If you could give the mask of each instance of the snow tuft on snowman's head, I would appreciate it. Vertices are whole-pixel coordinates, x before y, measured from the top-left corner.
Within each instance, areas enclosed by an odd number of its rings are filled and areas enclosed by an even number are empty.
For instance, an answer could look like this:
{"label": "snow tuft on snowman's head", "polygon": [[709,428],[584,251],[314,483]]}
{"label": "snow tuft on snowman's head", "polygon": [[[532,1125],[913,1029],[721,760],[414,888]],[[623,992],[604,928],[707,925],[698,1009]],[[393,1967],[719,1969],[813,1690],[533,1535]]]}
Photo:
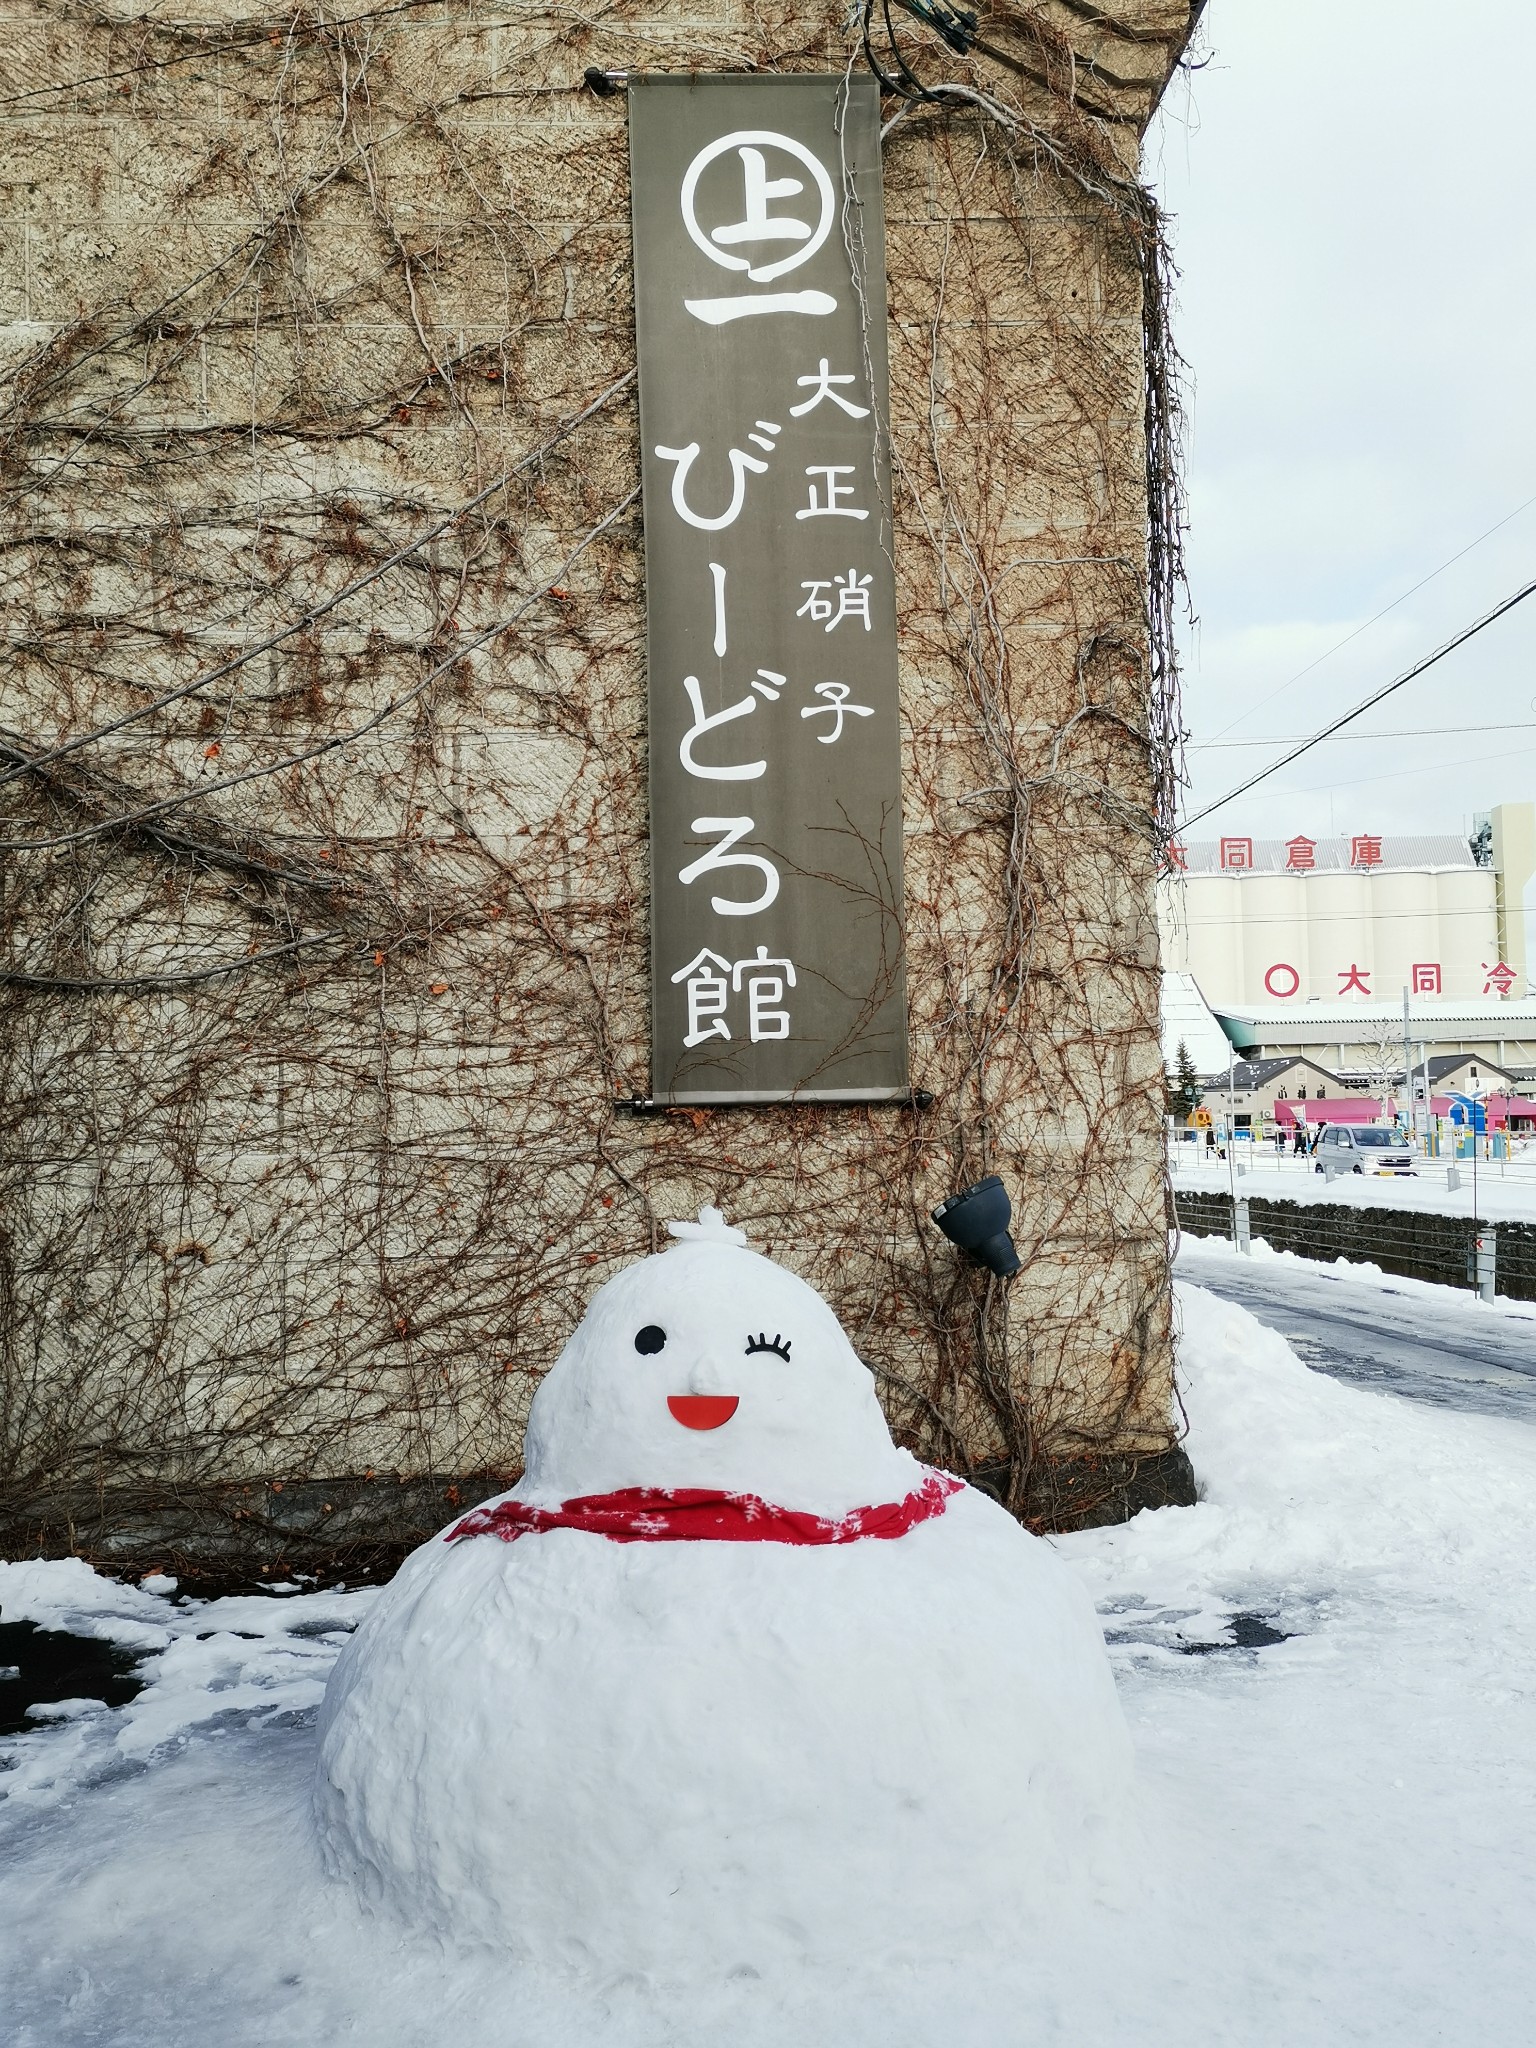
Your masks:
{"label": "snow tuft on snowman's head", "polygon": [[753,1250],[716,1208],[704,1207],[696,1223],[673,1223],[677,1244],[626,1269],[598,1289],[576,1331],[536,1393],[530,1414],[519,1497],[546,1503],[628,1487],[701,1488],[757,1494],[778,1504],[829,1515],[906,1493],[919,1478],[916,1461],[893,1445],[868,1373],[823,1297],[795,1275]]}
{"label": "snow tuft on snowman's head", "polygon": [[745,1248],[750,1244],[746,1232],[728,1224],[721,1210],[711,1205],[702,1205],[699,1211],[697,1221],[672,1221],[667,1226],[670,1235],[678,1240],[720,1243]]}

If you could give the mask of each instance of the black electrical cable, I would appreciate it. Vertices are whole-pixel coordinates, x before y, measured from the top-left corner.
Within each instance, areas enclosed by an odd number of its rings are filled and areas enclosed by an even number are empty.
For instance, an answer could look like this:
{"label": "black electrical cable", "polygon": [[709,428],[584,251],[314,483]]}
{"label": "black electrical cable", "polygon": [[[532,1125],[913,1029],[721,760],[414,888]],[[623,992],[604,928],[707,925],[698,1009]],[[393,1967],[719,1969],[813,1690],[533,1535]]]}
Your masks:
{"label": "black electrical cable", "polygon": [[1184,821],[1181,830],[1187,830],[1278,772],[1345,727],[1401,687],[1421,675],[1445,657],[1536,592],[1536,580],[1531,581],[1443,645],[1281,757]]}
{"label": "black electrical cable", "polygon": [[933,29],[954,53],[964,56],[977,46],[977,18],[973,11],[946,5],[944,0],[897,0],[906,11]]}
{"label": "black electrical cable", "polygon": [[908,101],[918,101],[931,97],[907,64],[898,44],[891,10],[893,0],[878,0],[884,20],[886,42],[890,60],[898,68],[895,75],[887,71],[875,52],[873,42],[873,20],[876,0],[863,0],[862,42],[867,63],[883,91]]}
{"label": "black electrical cable", "polygon": [[964,57],[979,49],[1000,57],[977,39],[978,17],[968,9],[948,4],[946,0],[879,0],[889,61],[896,67],[894,74],[876,57],[873,46],[873,19],[876,0],[863,0],[862,40],[866,59],[882,90],[910,102],[941,101],[944,94],[930,91],[917,76],[901,51],[892,12],[894,5],[934,31],[951,51]]}

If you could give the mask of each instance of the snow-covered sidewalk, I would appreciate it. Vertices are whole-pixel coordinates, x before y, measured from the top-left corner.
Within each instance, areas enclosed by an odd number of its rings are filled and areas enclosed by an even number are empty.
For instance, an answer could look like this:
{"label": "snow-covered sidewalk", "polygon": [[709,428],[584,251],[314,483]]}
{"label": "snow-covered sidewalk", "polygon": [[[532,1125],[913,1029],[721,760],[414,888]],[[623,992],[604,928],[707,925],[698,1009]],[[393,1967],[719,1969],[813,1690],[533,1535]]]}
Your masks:
{"label": "snow-covered sidewalk", "polygon": [[1193,1147],[1173,1147],[1171,1169],[1175,1189],[1228,1195],[1233,1183],[1239,1196],[1308,1204],[1325,1202],[1365,1208],[1383,1208],[1497,1221],[1536,1221],[1536,1158],[1527,1152],[1506,1164],[1483,1162],[1478,1167],[1475,1211],[1471,1162],[1455,1164],[1461,1186],[1450,1189],[1447,1174],[1454,1161],[1421,1159],[1416,1175],[1344,1174],[1328,1180],[1308,1163],[1288,1156],[1277,1162],[1271,1146],[1237,1147],[1232,1164],[1245,1170],[1229,1175],[1227,1161],[1192,1158]]}
{"label": "snow-covered sidewalk", "polygon": [[1536,1432],[1520,1423],[1423,1409],[1322,1378],[1244,1311],[1181,1285],[1184,1378],[1202,1503],[1060,1541],[1099,1601],[1139,1754],[1141,1834],[1117,1896],[1020,1934],[1015,1952],[894,1979],[860,1969],[716,1984],[581,1984],[510,1974],[493,1956],[442,1952],[378,1925],[319,1873],[305,1820],[314,1706],[336,1646],[372,1596],[362,1592],[177,1605],[169,1592],[119,1587],[71,1563],[0,1565],[2,1617],[94,1632],[142,1653],[150,1687],[125,1709],[81,1709],[1,1746],[0,2004],[7,2048],[320,2044],[693,2048],[716,2042],[882,2048],[1155,2048],[1186,2044],[1524,2044],[1530,2040],[1529,1929],[1536,1921],[1536,1593]]}

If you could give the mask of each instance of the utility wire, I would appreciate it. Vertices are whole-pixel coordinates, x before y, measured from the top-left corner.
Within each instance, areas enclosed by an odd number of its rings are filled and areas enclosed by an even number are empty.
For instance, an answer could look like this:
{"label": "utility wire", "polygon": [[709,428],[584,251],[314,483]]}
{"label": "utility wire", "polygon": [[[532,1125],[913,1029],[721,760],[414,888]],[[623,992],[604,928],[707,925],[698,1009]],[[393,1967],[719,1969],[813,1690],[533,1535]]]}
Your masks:
{"label": "utility wire", "polygon": [[[1379,729],[1358,737],[1376,740],[1432,736],[1461,736],[1479,733],[1536,730],[1536,721],[1500,721],[1490,724],[1458,724],[1419,728]],[[1308,736],[1301,734],[1286,734],[1234,740],[1220,738],[1191,744],[1187,750],[1192,754],[1214,750],[1246,749],[1297,744]]]}
{"label": "utility wire", "polygon": [[1536,592],[1536,580],[1532,580],[1430,654],[1287,753],[1184,821],[1184,831],[1272,776],[1364,714],[1394,692],[1422,674]]}
{"label": "utility wire", "polygon": [[1380,620],[1505,526],[1536,502],[1535,493],[1507,514],[1336,643],[1241,714],[1218,733],[1217,738],[1222,738],[1304,678]]}
{"label": "utility wire", "polygon": [[1291,793],[1296,795],[1368,786],[1382,780],[1400,780],[1431,774],[1446,775],[1466,767],[1493,761],[1516,761],[1536,752],[1536,746],[1515,749],[1504,748],[1492,753],[1452,760],[1436,760],[1427,766],[1402,766],[1366,776],[1355,775],[1334,779],[1327,783],[1293,786]]}

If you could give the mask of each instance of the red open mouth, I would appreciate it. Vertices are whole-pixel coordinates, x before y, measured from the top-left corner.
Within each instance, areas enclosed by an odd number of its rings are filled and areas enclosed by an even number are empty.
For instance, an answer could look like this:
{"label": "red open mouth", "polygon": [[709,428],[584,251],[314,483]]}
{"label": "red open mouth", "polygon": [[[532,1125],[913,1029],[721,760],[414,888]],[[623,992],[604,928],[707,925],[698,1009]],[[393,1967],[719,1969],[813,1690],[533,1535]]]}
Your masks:
{"label": "red open mouth", "polygon": [[667,1397],[667,1405],[673,1417],[684,1426],[694,1430],[705,1431],[716,1429],[731,1419],[739,1404],[739,1397],[716,1395],[675,1395]]}

